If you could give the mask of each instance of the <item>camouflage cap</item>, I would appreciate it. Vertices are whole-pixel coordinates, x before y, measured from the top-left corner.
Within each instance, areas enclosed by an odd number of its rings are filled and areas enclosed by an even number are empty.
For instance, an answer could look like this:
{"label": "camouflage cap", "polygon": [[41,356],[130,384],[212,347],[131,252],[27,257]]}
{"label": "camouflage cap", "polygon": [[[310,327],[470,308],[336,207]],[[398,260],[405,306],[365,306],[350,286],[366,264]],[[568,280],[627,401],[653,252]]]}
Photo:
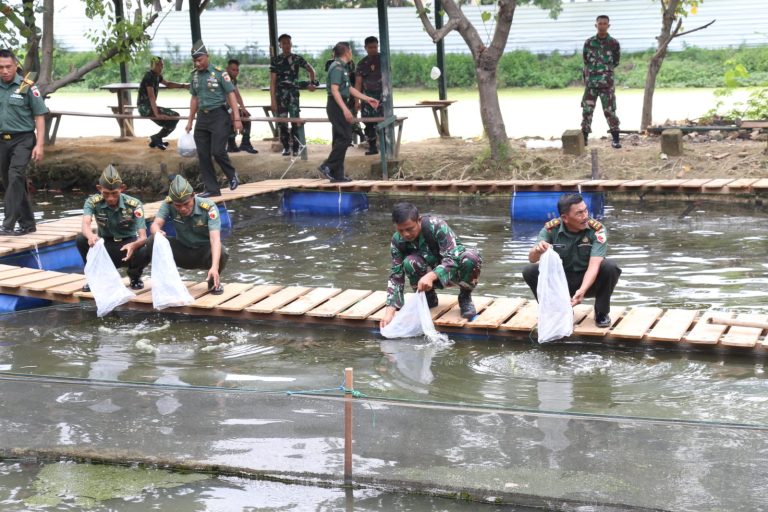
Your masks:
{"label": "camouflage cap", "polygon": [[121,188],[123,184],[122,180],[119,174],[113,165],[109,164],[103,171],[100,177],[98,182],[101,187],[110,190],[117,190]]}
{"label": "camouflage cap", "polygon": [[191,52],[192,58],[196,57],[200,55],[208,55],[207,50],[202,40],[197,40],[193,45]]}
{"label": "camouflage cap", "polygon": [[184,202],[193,195],[193,188],[186,179],[179,175],[177,175],[170,184],[169,190],[168,201],[179,203]]}

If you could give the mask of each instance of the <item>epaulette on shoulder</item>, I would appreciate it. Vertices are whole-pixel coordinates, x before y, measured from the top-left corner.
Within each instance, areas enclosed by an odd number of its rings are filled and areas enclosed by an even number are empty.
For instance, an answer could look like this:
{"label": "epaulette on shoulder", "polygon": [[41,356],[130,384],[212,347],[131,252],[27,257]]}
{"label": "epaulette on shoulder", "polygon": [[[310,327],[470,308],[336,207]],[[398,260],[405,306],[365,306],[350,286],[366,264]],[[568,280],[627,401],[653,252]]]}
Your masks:
{"label": "epaulette on shoulder", "polygon": [[222,72],[222,69],[218,67],[215,67],[214,65],[214,70],[218,72]]}
{"label": "epaulette on shoulder", "polygon": [[90,195],[89,201],[90,199],[91,204],[95,205],[102,201],[103,201],[103,196],[100,194],[95,194],[91,196]]}
{"label": "epaulette on shoulder", "polygon": [[214,204],[204,200],[199,203],[200,208],[206,210],[210,209],[213,205]]}
{"label": "epaulette on shoulder", "polygon": [[139,201],[135,199],[128,199],[124,202],[128,205],[132,207],[136,207],[139,206]]}
{"label": "epaulette on shoulder", "polygon": [[173,202],[171,198],[169,197],[171,196],[166,196],[165,200],[163,201],[166,203],[171,203]]}
{"label": "epaulette on shoulder", "polygon": [[589,227],[596,231],[600,231],[604,226],[598,221],[594,219],[590,218],[588,222]]}
{"label": "epaulette on shoulder", "polygon": [[551,230],[557,227],[561,224],[561,220],[560,218],[556,218],[547,222],[544,226],[548,231],[553,231]]}

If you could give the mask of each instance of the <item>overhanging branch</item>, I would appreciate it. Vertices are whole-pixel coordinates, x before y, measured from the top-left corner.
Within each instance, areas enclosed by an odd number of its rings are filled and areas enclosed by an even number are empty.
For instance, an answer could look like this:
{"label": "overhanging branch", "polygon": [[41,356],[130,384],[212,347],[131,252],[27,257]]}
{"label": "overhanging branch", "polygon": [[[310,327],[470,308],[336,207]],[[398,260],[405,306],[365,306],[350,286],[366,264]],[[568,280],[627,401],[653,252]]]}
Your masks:
{"label": "overhanging branch", "polygon": [[713,24],[716,20],[717,19],[713,19],[712,21],[704,25],[694,29],[675,34],[673,37],[679,37],[707,28]]}

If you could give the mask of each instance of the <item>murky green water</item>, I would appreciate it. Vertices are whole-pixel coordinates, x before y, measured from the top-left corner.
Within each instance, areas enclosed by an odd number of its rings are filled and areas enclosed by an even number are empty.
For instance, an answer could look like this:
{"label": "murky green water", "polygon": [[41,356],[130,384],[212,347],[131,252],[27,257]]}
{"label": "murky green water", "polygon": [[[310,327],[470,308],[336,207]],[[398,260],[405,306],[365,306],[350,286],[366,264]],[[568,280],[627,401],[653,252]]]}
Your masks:
{"label": "murky green water", "polygon": [[[90,308],[63,306],[5,316],[0,327],[0,371],[110,381],[248,388],[273,391],[325,389],[339,386],[345,366],[355,368],[355,388],[371,396],[537,410],[767,425],[768,382],[762,357],[616,349],[581,342],[540,347],[526,339],[508,341],[456,338],[449,344],[429,344],[422,340],[383,340],[373,331],[320,328],[125,312],[99,320]],[[610,202],[605,221],[610,230],[610,254],[624,270],[613,304],[768,312],[765,213],[761,209],[707,204]],[[389,209],[395,197],[371,197],[371,211],[347,218],[287,217],[280,214],[276,195],[230,204],[234,229],[225,242],[231,256],[223,281],[372,289],[384,288],[388,272]],[[458,198],[420,199],[423,211],[443,214],[467,245],[476,245],[483,253],[484,265],[477,294],[531,296],[519,274],[539,227],[510,224],[507,199]],[[267,484],[216,479],[184,487],[184,499],[204,510],[218,510],[219,499],[234,503]],[[35,470],[10,464],[0,479],[0,495],[13,504],[13,489],[24,487]],[[318,510],[341,510],[345,499],[337,491],[315,489],[301,492],[303,500],[295,510],[316,502]],[[179,490],[167,490],[135,499],[137,510],[177,501]],[[396,510],[453,510],[462,505],[418,500],[397,505]],[[291,510],[283,490],[267,491],[276,500],[257,506],[264,510]],[[55,199],[49,216],[78,208]],[[409,500],[403,496],[371,495],[370,500]],[[186,272],[189,277],[202,278],[202,272]]]}

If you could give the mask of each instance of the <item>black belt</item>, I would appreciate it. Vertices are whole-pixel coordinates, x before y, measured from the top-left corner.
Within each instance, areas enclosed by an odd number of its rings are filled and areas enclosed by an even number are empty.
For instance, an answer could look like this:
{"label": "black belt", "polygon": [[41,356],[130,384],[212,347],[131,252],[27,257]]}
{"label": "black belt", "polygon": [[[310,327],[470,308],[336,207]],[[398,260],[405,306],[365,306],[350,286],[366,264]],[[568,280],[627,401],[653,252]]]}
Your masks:
{"label": "black belt", "polygon": [[0,140],[7,141],[8,141],[19,138],[22,136],[28,135],[34,133],[30,131],[30,132],[5,133],[0,133]]}
{"label": "black belt", "polygon": [[216,107],[209,109],[199,109],[200,112],[206,114],[214,112],[220,109],[224,109],[226,112],[227,108],[224,106],[218,106],[220,107]]}
{"label": "black belt", "polygon": [[131,242],[137,240],[138,236],[131,236],[129,237],[118,238],[112,237],[101,237],[105,240],[105,244],[107,242],[113,242],[117,243],[124,242]]}

